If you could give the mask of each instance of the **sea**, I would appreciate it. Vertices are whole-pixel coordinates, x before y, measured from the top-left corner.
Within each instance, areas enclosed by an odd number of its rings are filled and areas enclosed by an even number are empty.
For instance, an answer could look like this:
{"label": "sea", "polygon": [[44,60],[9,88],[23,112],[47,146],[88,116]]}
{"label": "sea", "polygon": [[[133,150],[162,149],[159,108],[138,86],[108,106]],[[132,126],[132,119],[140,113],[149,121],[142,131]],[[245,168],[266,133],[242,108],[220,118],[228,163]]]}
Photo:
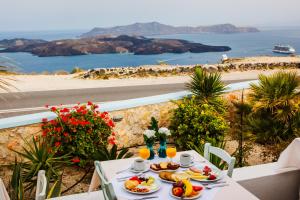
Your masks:
{"label": "sea", "polygon": [[[122,54],[96,54],[73,56],[39,57],[28,53],[0,53],[0,65],[10,66],[12,70],[25,73],[42,72],[52,72],[62,70],[70,72],[75,67],[79,67],[84,69],[99,68],[121,67],[147,65],[155,65],[162,61],[172,65],[208,64],[219,63],[224,53],[229,57],[238,57],[261,56],[267,55],[272,56],[279,55],[272,53],[272,48],[277,44],[288,44],[294,47],[300,53],[300,28],[293,29],[287,29],[265,30],[255,33],[218,34],[212,33],[190,34],[162,35],[154,37],[159,38],[167,38],[182,39],[194,42],[197,42],[209,45],[222,45],[229,46],[233,49],[228,52],[192,53],[174,54],[168,53],[157,55],[144,55]],[[38,39],[51,40],[77,38],[81,34],[88,30],[75,30],[73,31],[51,31],[29,32],[0,32],[0,40],[17,38]]]}

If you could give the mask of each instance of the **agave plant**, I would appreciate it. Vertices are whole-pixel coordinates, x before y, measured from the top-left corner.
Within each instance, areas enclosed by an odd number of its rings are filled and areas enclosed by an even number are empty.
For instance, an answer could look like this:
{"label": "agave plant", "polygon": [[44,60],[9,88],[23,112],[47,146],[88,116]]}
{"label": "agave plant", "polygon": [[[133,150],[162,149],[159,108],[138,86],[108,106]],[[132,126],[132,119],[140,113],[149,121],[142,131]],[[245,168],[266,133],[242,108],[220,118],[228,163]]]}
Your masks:
{"label": "agave plant", "polygon": [[24,190],[32,192],[35,187],[37,179],[38,171],[41,170],[45,170],[46,176],[49,183],[56,182],[61,175],[63,168],[69,164],[69,155],[57,156],[57,149],[51,148],[52,147],[51,143],[54,141],[47,141],[43,138],[36,139],[32,137],[32,143],[31,143],[25,139],[23,139],[26,145],[23,149],[23,152],[12,150],[14,151],[23,158],[28,160],[22,163],[22,178],[25,185]]}
{"label": "agave plant", "polygon": [[95,152],[94,157],[93,155],[94,160],[98,160],[102,161],[107,160],[114,160],[118,159],[129,158],[133,156],[133,153],[129,152],[129,150],[128,148],[124,148],[118,153],[117,145],[113,145],[113,147],[109,150],[106,148],[102,148]]}
{"label": "agave plant", "polygon": [[194,73],[191,77],[192,80],[186,85],[188,89],[192,92],[201,103],[210,104],[218,107],[221,103],[219,97],[225,92],[226,88],[222,81],[221,80],[221,74],[216,72],[214,73],[209,73],[201,68],[197,66],[194,72]]}

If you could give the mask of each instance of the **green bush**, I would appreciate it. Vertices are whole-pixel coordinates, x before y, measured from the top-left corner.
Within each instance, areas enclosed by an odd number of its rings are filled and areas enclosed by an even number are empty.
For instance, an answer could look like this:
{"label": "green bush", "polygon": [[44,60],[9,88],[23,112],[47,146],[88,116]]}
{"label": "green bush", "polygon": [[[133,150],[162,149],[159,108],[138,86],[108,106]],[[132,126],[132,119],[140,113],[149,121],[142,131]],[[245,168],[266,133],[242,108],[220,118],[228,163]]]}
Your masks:
{"label": "green bush", "polygon": [[79,72],[84,72],[84,70],[78,67],[75,67],[75,69],[74,67],[70,73],[72,74],[81,73]]}
{"label": "green bush", "polygon": [[204,104],[199,104],[195,97],[182,99],[182,102],[178,103],[178,108],[174,110],[174,114],[172,118],[170,127],[172,135],[177,146],[181,149],[190,149],[190,142],[196,146],[203,145],[207,141],[214,138],[217,142],[223,140],[224,134],[228,128],[228,125],[224,118],[222,114],[218,113],[212,105]]}

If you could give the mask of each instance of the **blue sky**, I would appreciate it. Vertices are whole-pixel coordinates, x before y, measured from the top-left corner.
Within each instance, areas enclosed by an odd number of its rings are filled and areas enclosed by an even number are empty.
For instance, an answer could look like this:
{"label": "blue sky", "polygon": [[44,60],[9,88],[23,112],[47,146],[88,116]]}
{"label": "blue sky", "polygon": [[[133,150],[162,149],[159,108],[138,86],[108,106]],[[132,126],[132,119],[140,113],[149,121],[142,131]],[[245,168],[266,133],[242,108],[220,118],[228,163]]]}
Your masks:
{"label": "blue sky", "polygon": [[16,30],[23,31],[52,30],[85,29],[90,29],[94,27],[103,27],[130,24],[136,22],[145,22],[156,21],[167,24],[174,25],[207,25],[225,23],[231,23],[242,26],[300,26],[300,17],[299,12],[300,4],[300,0],[200,0],[0,0],[1,4],[0,31],[12,31]]}

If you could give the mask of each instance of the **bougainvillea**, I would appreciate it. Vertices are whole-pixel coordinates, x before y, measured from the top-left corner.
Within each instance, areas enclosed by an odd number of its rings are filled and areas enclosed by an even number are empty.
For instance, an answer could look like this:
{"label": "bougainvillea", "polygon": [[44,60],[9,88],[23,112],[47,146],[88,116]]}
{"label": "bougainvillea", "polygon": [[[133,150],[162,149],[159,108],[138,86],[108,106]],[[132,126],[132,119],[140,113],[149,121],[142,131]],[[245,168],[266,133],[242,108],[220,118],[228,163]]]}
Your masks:
{"label": "bougainvillea", "polygon": [[96,105],[91,102],[86,103],[88,104],[77,105],[72,108],[51,107],[50,110],[58,115],[58,117],[52,120],[42,119],[42,137],[45,137],[49,139],[54,139],[53,148],[57,148],[60,154],[71,154],[73,163],[83,166],[89,161],[95,152],[100,148],[106,147],[110,144],[113,145],[116,143],[115,134],[113,131],[115,124],[107,112],[100,112],[97,105]]}

